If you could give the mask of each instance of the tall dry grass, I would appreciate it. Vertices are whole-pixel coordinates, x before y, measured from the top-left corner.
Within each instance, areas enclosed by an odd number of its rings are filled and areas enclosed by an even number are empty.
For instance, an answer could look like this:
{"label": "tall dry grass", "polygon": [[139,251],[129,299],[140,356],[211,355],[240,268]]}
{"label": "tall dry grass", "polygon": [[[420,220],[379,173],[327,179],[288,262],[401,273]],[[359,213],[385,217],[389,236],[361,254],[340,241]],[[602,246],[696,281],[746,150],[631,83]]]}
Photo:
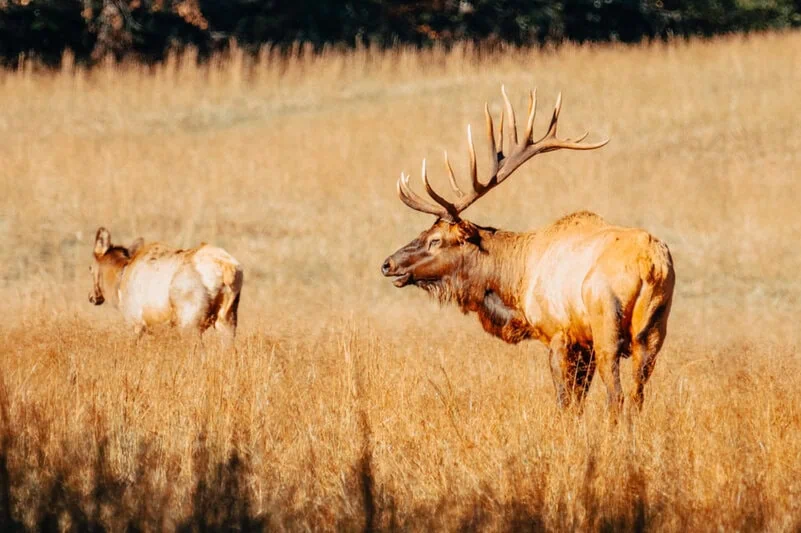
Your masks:
{"label": "tall dry grass", "polygon": [[[154,68],[106,65],[87,73],[67,65],[59,74],[32,69],[0,74],[0,273],[0,424],[0,522],[10,528],[184,530],[231,527],[247,529],[524,529],[795,530],[801,526],[801,415],[797,315],[801,307],[799,266],[801,136],[797,135],[797,89],[801,83],[801,35],[780,34],[634,47],[566,47],[555,50],[329,51],[317,57],[300,50],[290,59],[266,52],[254,62],[237,52],[202,67],[183,57]],[[520,104],[525,90],[537,84],[544,109],[536,127],[543,128],[556,91],[565,92],[561,131],[611,137],[612,142],[599,152],[544,155],[467,213],[476,222],[524,231],[576,210],[592,209],[615,223],[645,227],[670,244],[679,278],[667,342],[646,393],[646,410],[630,424],[607,427],[601,380],[593,386],[583,417],[562,416],[556,407],[542,347],[534,343],[511,347],[485,335],[474,319],[431,303],[419,290],[397,290],[378,274],[381,260],[431,222],[398,202],[393,183],[401,170],[416,170],[421,158],[463,151],[465,123],[480,124],[484,99],[498,112],[501,81]],[[221,352],[212,341],[198,354],[174,336],[148,338],[137,346],[112,310],[88,304],[90,254],[94,232],[101,223],[123,244],[141,235],[185,247],[205,240],[227,248],[246,269],[237,353]]]}

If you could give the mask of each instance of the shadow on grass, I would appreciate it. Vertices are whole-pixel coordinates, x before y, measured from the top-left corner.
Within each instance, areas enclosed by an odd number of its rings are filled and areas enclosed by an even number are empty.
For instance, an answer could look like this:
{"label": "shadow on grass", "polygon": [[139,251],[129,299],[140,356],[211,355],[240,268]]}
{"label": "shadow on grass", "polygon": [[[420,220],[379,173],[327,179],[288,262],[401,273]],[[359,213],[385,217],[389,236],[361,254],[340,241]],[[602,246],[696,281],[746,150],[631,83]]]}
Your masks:
{"label": "shadow on grass", "polygon": [[[696,529],[699,524],[714,527],[705,517],[717,515],[721,510],[693,507],[691,500],[668,496],[650,500],[646,478],[636,464],[623,473],[610,490],[609,480],[599,480],[595,458],[589,457],[574,501],[548,493],[547,469],[523,475],[508,467],[517,490],[511,501],[502,501],[487,485],[471,497],[449,495],[432,504],[421,505],[401,500],[376,479],[370,423],[363,410],[359,410],[360,453],[343,479],[345,505],[298,503],[298,488],[287,485],[267,504],[257,502],[252,488],[254,477],[250,459],[233,444],[225,459],[216,461],[203,433],[197,437],[194,447],[191,496],[182,503],[173,494],[174,481],[180,473],[178,461],[168,462],[153,443],[140,443],[136,459],[137,469],[132,477],[123,479],[113,470],[105,430],[96,431],[91,442],[62,442],[63,457],[44,468],[36,455],[36,444],[10,423],[7,389],[0,380],[0,531],[174,531],[185,532],[294,530],[401,531],[436,530],[479,531],[486,529],[512,531],[644,531],[669,528]],[[762,486],[755,482],[743,490],[738,512],[726,515],[726,524],[737,530],[764,530],[770,526],[770,511],[764,508],[765,496]],[[38,429],[46,435],[47,427]]]}

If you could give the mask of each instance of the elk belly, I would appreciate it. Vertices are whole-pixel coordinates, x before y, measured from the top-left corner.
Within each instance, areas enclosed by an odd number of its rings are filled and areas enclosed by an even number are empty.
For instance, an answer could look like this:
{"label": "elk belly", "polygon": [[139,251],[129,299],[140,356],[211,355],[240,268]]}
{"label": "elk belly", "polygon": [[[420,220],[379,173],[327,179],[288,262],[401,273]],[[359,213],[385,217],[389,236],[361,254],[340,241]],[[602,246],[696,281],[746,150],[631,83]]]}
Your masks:
{"label": "elk belly", "polygon": [[153,327],[158,325],[171,324],[174,320],[172,310],[169,306],[163,306],[161,307],[144,307],[142,310],[142,322],[148,327]]}
{"label": "elk belly", "polygon": [[131,322],[146,325],[153,325],[161,323],[169,323],[172,317],[172,313],[169,298],[169,283],[174,271],[173,264],[157,265],[152,261],[136,260],[128,268],[120,288],[121,309],[127,320]]}
{"label": "elk belly", "polygon": [[515,309],[507,306],[499,296],[494,291],[487,291],[478,314],[483,328],[489,333],[500,338],[508,343],[515,344],[532,336],[532,329],[521,313]]}

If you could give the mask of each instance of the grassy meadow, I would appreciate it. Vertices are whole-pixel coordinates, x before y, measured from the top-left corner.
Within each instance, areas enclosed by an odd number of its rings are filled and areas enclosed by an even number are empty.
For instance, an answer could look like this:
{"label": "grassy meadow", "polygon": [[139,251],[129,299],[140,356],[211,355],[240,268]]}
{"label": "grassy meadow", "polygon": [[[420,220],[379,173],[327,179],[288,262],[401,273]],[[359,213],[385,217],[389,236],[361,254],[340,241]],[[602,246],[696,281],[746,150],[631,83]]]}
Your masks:
{"label": "grassy meadow", "polygon": [[[227,528],[297,530],[593,530],[795,531],[801,528],[801,334],[798,317],[801,310],[801,141],[798,106],[801,69],[801,33],[789,33],[637,46],[564,47],[554,50],[330,50],[315,56],[300,48],[290,59],[267,52],[252,60],[238,51],[199,67],[189,55],[156,67],[107,64],[87,72],[67,63],[59,73],[30,69],[0,73],[0,520],[1,529],[187,531]],[[522,113],[527,89],[537,86],[541,106],[534,131],[544,131],[558,91],[564,92],[560,134],[571,137],[589,128],[591,141],[610,136],[609,146],[588,153],[560,152],[536,158],[465,214],[474,222],[515,230],[534,229],[580,208],[594,211],[617,224],[644,227],[668,243],[675,259],[677,285],[667,339],[648,387],[642,415],[609,428],[602,382],[596,377],[583,417],[564,416],[557,409],[544,347],[532,341],[511,347],[483,333],[476,318],[437,304],[416,288],[397,289],[378,272],[382,260],[434,221],[405,207],[396,197],[395,182],[402,171],[416,173],[427,156],[432,180],[446,191],[442,149],[448,149],[458,175],[466,177],[465,125],[483,132],[483,101],[498,115],[502,82]],[[126,245],[139,236],[187,248],[205,240],[225,248],[244,264],[245,274],[236,353],[225,352],[209,341],[199,354],[174,334],[146,337],[138,346],[115,310],[89,305],[91,251],[96,228],[109,227],[114,242]],[[487,168],[485,138],[476,135],[480,171]],[[624,390],[630,389],[629,362],[623,361]]]}

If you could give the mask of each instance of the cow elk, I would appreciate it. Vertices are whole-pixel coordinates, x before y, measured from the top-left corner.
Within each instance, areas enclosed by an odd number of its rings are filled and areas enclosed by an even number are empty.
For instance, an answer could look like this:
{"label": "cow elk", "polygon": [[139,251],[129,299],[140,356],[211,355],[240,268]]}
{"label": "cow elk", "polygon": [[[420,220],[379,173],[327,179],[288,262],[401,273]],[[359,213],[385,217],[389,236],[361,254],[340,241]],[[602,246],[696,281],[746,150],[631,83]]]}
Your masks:
{"label": "cow elk", "polygon": [[381,268],[383,275],[394,278],[395,287],[418,286],[442,302],[455,302],[464,313],[475,312],[485,330],[511,344],[533,337],[549,347],[549,361],[558,403],[563,408],[573,405],[579,413],[597,367],[605,386],[611,416],[614,420],[623,406],[619,369],[620,358],[632,357],[634,382],[631,397],[635,406],[642,408],[644,387],[653,371],[656,358],[665,338],[675,279],[671,255],[667,246],[644,230],[610,225],[597,215],[584,211],[568,215],[548,226],[527,233],[514,233],[476,225],[460,217],[462,212],[509,177],[518,168],[536,155],[559,150],[592,150],[604,146],[609,140],[591,144],[581,142],[588,136],[564,140],[557,137],[557,126],[561,105],[560,93],[546,135],[534,142],[532,132],[536,108],[536,92],[530,92],[529,111],[522,136],[518,137],[513,107],[502,88],[511,139],[509,149],[504,149],[503,112],[501,116],[497,142],[492,118],[485,104],[486,123],[492,166],[488,179],[478,179],[475,150],[468,125],[470,190],[462,190],[445,155],[446,168],[456,201],[448,201],[431,187],[423,160],[422,182],[431,201],[425,200],[411,189],[408,176],[402,173],[397,185],[399,197],[409,208],[438,217],[433,225],[385,260]]}
{"label": "cow elk", "polygon": [[156,242],[146,244],[140,237],[128,248],[112,245],[109,231],[102,227],[97,230],[91,269],[93,277],[93,288],[88,300],[96,306],[108,301],[121,310],[126,321],[132,325],[138,337],[149,328],[162,324],[176,326],[199,335],[212,326],[219,330],[228,344],[232,344],[236,332],[238,308],[243,281],[243,271],[238,261],[223,249],[205,244],[193,249],[178,250]]}

